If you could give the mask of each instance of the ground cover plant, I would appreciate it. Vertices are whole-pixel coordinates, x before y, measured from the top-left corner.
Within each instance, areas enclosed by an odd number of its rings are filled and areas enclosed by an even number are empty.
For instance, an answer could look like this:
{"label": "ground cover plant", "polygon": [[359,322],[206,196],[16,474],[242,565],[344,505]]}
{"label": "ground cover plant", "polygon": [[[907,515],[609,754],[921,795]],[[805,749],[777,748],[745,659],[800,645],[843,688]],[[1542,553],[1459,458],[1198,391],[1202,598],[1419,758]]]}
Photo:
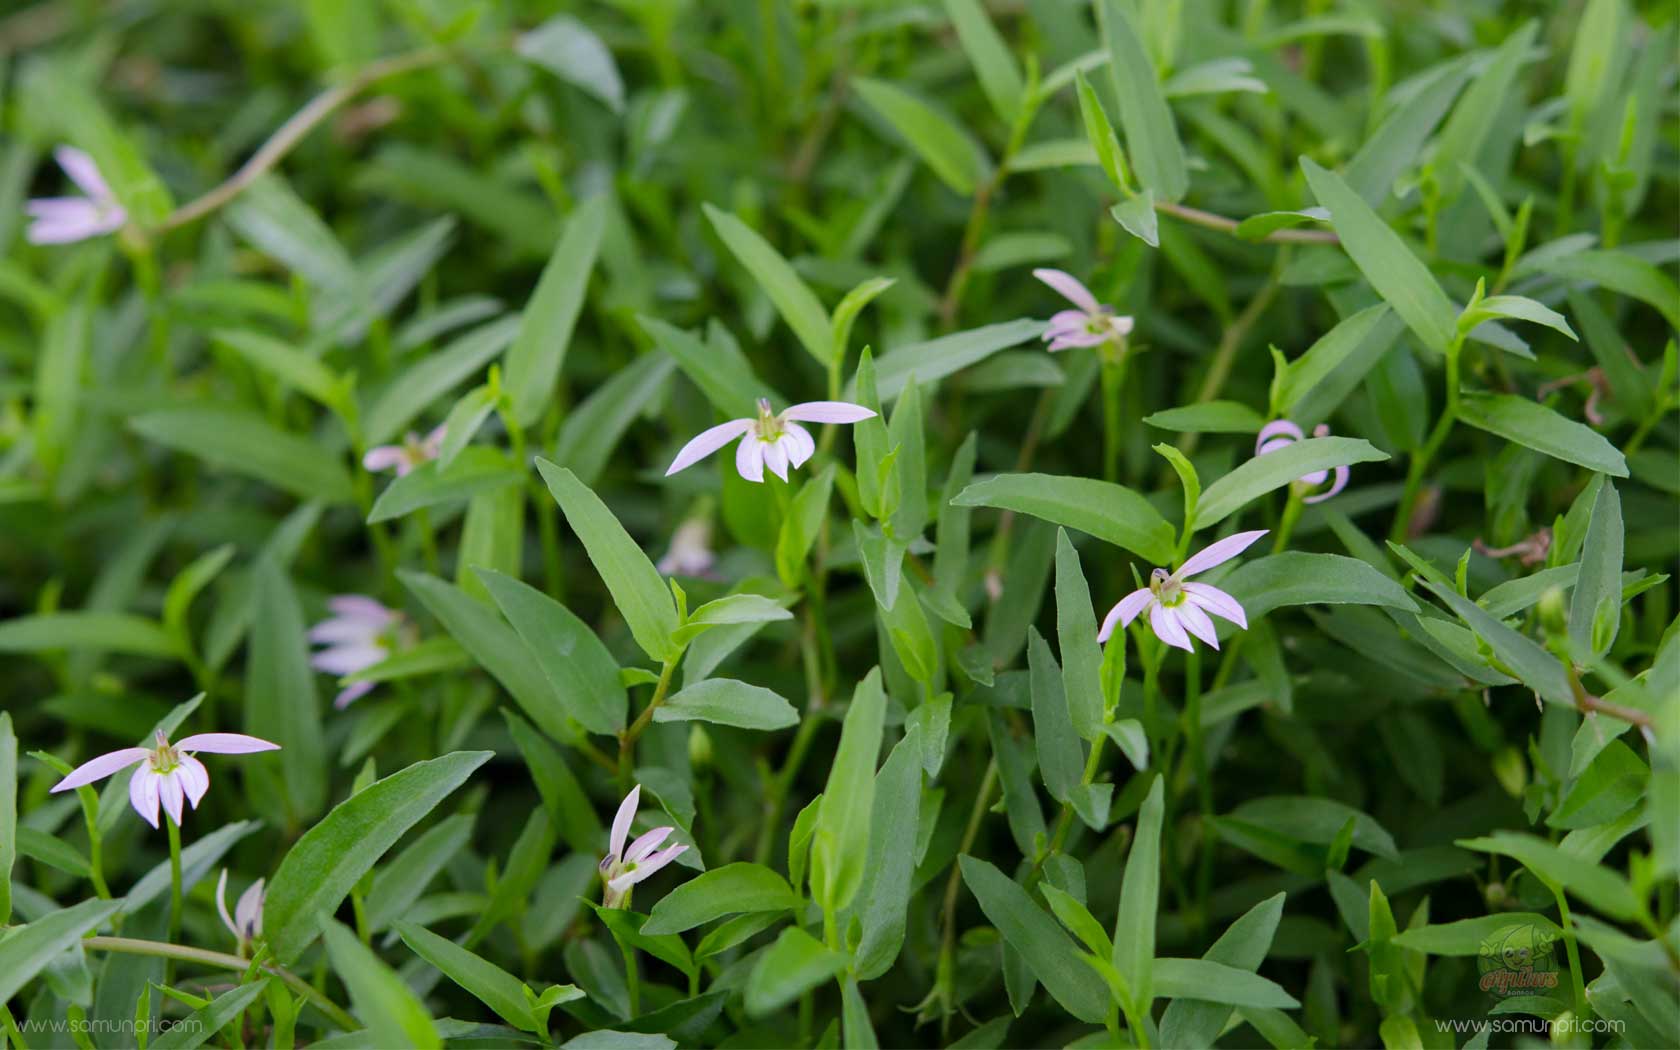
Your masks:
{"label": "ground cover plant", "polygon": [[1676,26],[1669,4],[1115,0],[513,3],[454,0],[157,3],[42,0],[0,14],[0,1035],[9,1047],[1384,1047],[1680,1046],[1680,651],[1674,570],[1680,551]]}

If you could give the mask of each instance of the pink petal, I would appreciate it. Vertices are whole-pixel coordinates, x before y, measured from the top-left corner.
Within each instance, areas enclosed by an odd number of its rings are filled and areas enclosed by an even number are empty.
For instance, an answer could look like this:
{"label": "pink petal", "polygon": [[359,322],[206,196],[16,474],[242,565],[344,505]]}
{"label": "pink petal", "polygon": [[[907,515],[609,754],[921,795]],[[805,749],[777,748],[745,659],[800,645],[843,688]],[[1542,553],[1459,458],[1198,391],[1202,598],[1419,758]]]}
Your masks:
{"label": "pink petal", "polygon": [[1215,626],[1204,611],[1192,601],[1185,601],[1172,610],[1183,627],[1191,634],[1216,650],[1219,648]]}
{"label": "pink petal", "polygon": [[330,597],[327,602],[329,610],[341,617],[364,620],[381,626],[396,616],[395,612],[373,598],[358,594],[341,594]]}
{"label": "pink petal", "polygon": [[39,208],[45,201],[31,201],[28,208],[37,220],[26,230],[26,237],[31,243],[40,245],[70,243],[106,234],[122,224],[120,218],[113,226],[110,216],[89,200],[67,199],[49,208]]}
{"label": "pink petal", "polygon": [[1068,309],[1054,313],[1049,320],[1044,335],[1046,339],[1078,331],[1084,331],[1090,318],[1088,314],[1080,310]]}
{"label": "pink petal", "polygon": [[182,754],[177,772],[181,785],[191,806],[195,809],[207,791],[209,784],[209,778],[207,770],[201,762],[190,754]]}
{"label": "pink petal", "polygon": [[1223,618],[1244,629],[1248,626],[1243,608],[1231,595],[1214,586],[1193,582],[1186,582],[1181,585],[1190,601],[1207,611]]}
{"label": "pink petal", "polygon": [[679,452],[666,472],[666,477],[686,468],[725,446],[731,441],[748,433],[755,426],[752,419],[736,419],[711,427],[690,440]]}
{"label": "pink petal", "polygon": [[674,827],[661,827],[649,831],[640,836],[630,844],[624,855],[624,862],[639,862],[653,852],[674,831]]}
{"label": "pink petal", "polygon": [[1254,530],[1235,534],[1212,544],[1187,560],[1173,575],[1176,579],[1182,580],[1217,566],[1237,556],[1270,530]]}
{"label": "pink petal", "polygon": [[164,810],[178,828],[182,825],[184,802],[184,792],[177,770],[169,773],[156,775],[156,780],[160,799]]}
{"label": "pink petal", "polygon": [[773,474],[783,481],[787,481],[789,458],[781,437],[775,441],[762,443],[763,462]]}
{"label": "pink petal", "polygon": [[427,434],[422,443],[422,448],[427,459],[435,459],[440,455],[442,446],[447,434],[447,424],[440,424]]}
{"label": "pink petal", "polygon": [[616,814],[612,825],[609,842],[609,856],[623,860],[625,843],[639,804],[640,785],[638,784],[623,800]]}
{"label": "pink petal", "polygon": [[280,745],[252,736],[233,733],[206,733],[192,735],[177,742],[177,749],[184,752],[200,752],[222,754],[240,754],[279,750]]}
{"label": "pink petal", "polygon": [[1153,594],[1146,586],[1128,594],[1109,611],[1102,624],[1097,637],[1099,642],[1106,642],[1116,626],[1127,627],[1153,598]]}
{"label": "pink petal", "polygon": [[1089,314],[1096,313],[1102,308],[1092,293],[1076,278],[1062,270],[1049,268],[1039,268],[1032,271],[1034,276]]}
{"label": "pink petal", "polygon": [[1297,481],[1305,485],[1315,487],[1322,484],[1329,476],[1329,471],[1321,469],[1307,473],[1297,478]]}
{"label": "pink petal", "polygon": [[393,445],[372,447],[365,453],[362,461],[365,469],[371,472],[378,472],[390,470],[394,468],[401,469],[406,463],[406,453],[402,447]]}
{"label": "pink petal", "polygon": [[815,443],[809,431],[795,423],[786,423],[782,440],[791,466],[797,468],[801,466],[815,453]]}
{"label": "pink petal", "polygon": [[1111,331],[1122,337],[1130,335],[1134,328],[1134,319],[1127,314],[1110,318],[1110,325]]}
{"label": "pink petal", "polygon": [[375,688],[376,682],[358,682],[347,686],[338,693],[333,702],[335,709],[343,710]]}
{"label": "pink petal", "polygon": [[58,164],[85,194],[99,202],[110,201],[114,199],[93,158],[85,152],[72,146],[65,145],[55,148],[54,156]]}
{"label": "pink petal", "polygon": [[839,401],[814,401],[792,405],[780,415],[780,420],[844,424],[855,423],[876,416],[875,411],[860,405]]}
{"label": "pink petal", "polygon": [[313,643],[334,645],[347,643],[360,644],[371,643],[383,630],[384,624],[370,624],[367,620],[351,617],[333,617],[312,626],[307,633],[308,640]]}
{"label": "pink petal", "polygon": [[1052,352],[1070,348],[1078,348],[1098,346],[1107,341],[1105,336],[1099,333],[1094,333],[1082,330],[1061,336],[1051,341],[1047,349]]}
{"label": "pink petal", "polygon": [[1176,614],[1176,610],[1168,608],[1157,602],[1150,607],[1150,623],[1154,633],[1165,644],[1188,651],[1194,651],[1190,640]]}
{"label": "pink petal", "polygon": [[[1264,454],[1302,439],[1304,435],[1297,425],[1286,419],[1279,419],[1266,424],[1258,433],[1256,443],[1256,455]],[[1280,439],[1273,444],[1273,438]]]}
{"label": "pink petal", "polygon": [[388,654],[383,647],[375,644],[353,644],[324,649],[311,656],[311,666],[320,671],[340,676],[355,673],[382,662]]}
{"label": "pink petal", "polygon": [[265,879],[259,878],[240,895],[236,904],[235,915],[240,932],[247,937],[254,937],[261,934],[261,925]]}
{"label": "pink petal", "polygon": [[158,812],[159,800],[158,782],[160,777],[147,766],[136,770],[130,782],[129,789],[131,807],[155,829],[160,827]]}
{"label": "pink petal", "polygon": [[736,467],[738,474],[745,480],[755,483],[763,483],[764,450],[765,443],[750,435],[741,441],[737,448]]}
{"label": "pink petal", "polygon": [[636,868],[610,880],[609,886],[614,892],[619,892],[652,876],[687,849],[687,845],[677,844],[653,855],[646,860],[637,864]]}
{"label": "pink petal", "polygon": [[1349,479],[1349,467],[1345,465],[1339,465],[1334,468],[1334,480],[1332,486],[1326,491],[1304,499],[1303,503],[1312,504],[1322,502],[1329,499],[1337,494],[1345,488]]}
{"label": "pink petal", "polygon": [[147,748],[131,747],[100,755],[77,767],[50,789],[52,793],[73,789],[104,778],[145,759],[150,753]]}

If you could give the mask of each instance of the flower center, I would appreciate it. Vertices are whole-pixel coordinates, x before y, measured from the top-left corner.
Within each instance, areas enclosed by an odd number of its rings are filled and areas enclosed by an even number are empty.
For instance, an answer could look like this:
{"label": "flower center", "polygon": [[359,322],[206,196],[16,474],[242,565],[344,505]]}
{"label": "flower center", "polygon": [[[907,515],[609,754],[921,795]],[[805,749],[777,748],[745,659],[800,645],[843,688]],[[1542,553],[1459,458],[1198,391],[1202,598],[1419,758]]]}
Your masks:
{"label": "flower center", "polygon": [[149,763],[153,772],[160,774],[168,774],[180,765],[180,755],[177,749],[162,738],[160,733],[158,740],[158,746],[153,749],[149,758]]}
{"label": "flower center", "polygon": [[758,439],[768,444],[779,440],[783,432],[782,421],[772,410],[769,400],[761,397],[757,402],[758,415],[754,425],[754,430]]}
{"label": "flower center", "polygon": [[1149,586],[1157,601],[1163,606],[1174,607],[1182,603],[1184,599],[1182,584],[1164,569],[1156,568],[1152,572]]}
{"label": "flower center", "polygon": [[1097,335],[1105,335],[1109,334],[1111,327],[1110,321],[1111,315],[1104,311],[1088,314],[1086,319],[1085,328],[1088,334]]}

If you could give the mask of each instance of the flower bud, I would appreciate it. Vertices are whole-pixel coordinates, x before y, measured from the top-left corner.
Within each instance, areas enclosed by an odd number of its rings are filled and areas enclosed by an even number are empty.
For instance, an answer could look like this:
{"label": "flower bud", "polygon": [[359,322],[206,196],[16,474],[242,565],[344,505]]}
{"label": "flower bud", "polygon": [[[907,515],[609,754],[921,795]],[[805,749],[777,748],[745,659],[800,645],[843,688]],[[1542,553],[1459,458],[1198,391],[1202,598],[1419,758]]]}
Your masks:
{"label": "flower bud", "polygon": [[1555,586],[1549,588],[1543,593],[1539,602],[1539,613],[1541,622],[1548,635],[1561,635],[1567,632],[1567,615],[1568,605],[1562,588]]}
{"label": "flower bud", "polygon": [[713,748],[709,735],[699,723],[695,722],[691,726],[688,742],[688,753],[691,766],[697,771],[708,769],[711,765],[714,757]]}

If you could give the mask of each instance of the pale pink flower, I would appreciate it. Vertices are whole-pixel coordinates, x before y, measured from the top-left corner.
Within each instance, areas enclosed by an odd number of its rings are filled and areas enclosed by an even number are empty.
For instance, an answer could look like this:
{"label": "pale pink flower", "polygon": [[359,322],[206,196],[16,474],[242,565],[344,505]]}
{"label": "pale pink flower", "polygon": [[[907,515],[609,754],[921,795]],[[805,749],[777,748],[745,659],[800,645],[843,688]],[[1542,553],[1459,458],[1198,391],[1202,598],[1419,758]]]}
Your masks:
{"label": "pale pink flower", "polygon": [[30,242],[38,245],[68,243],[108,234],[120,229],[127,221],[126,211],[111,192],[93,159],[86,153],[71,146],[60,146],[53,152],[58,164],[86,196],[42,198],[28,201],[24,208],[33,220],[25,234]]}
{"label": "pale pink flower", "polygon": [[817,401],[792,405],[779,415],[772,413],[769,400],[760,398],[757,417],[732,420],[705,430],[684,446],[666,472],[666,477],[684,469],[739,438],[735,469],[748,482],[762,483],[764,467],[786,482],[788,469],[800,467],[815,452],[815,440],[799,422],[850,424],[876,416],[874,411],[859,405],[837,401]]}
{"label": "pale pink flower", "polygon": [[231,916],[226,903],[227,871],[223,869],[219,878],[216,892],[218,912],[225,925],[237,940],[239,952],[242,956],[247,946],[261,935],[263,906],[265,901],[265,880],[259,878],[238,897],[234,910]]}
{"label": "pale pink flower", "polygon": [[[308,640],[322,647],[311,656],[311,665],[317,670],[340,677],[353,674],[381,663],[396,649],[412,644],[411,629],[403,613],[386,607],[374,599],[363,595],[345,594],[328,599],[328,608],[334,615],[310,628]],[[357,682],[343,688],[334,701],[335,707],[342,709],[372,690],[375,682]]]}
{"label": "pale pink flower", "polygon": [[413,431],[407,433],[402,444],[371,447],[363,456],[363,467],[371,472],[381,472],[394,469],[399,477],[406,475],[416,468],[439,457],[446,432],[446,425],[438,425],[422,439]]}
{"label": "pale pink flower", "polygon": [[1165,644],[1193,652],[1192,635],[1215,649],[1219,648],[1214,626],[1208,614],[1215,614],[1246,630],[1246,616],[1241,606],[1230,594],[1214,586],[1184,581],[1236,557],[1269,530],[1256,530],[1236,534],[1216,542],[1190,558],[1175,572],[1169,574],[1165,569],[1154,568],[1148,585],[1129,594],[1112,608],[1103,621],[1098,636],[1099,642],[1106,642],[1118,624],[1123,629],[1147,608],[1150,615],[1150,626],[1157,637]]}
{"label": "pale pink flower", "polygon": [[712,526],[705,517],[695,517],[685,521],[674,531],[668,552],[657,562],[657,569],[661,574],[695,577],[705,577],[715,564],[715,556],[710,546]]}
{"label": "pale pink flower", "polygon": [[[1255,455],[1262,455],[1279,450],[1304,438],[1303,432],[1297,425],[1285,418],[1266,423],[1257,436]],[[1303,499],[1304,503],[1313,504],[1329,499],[1344,489],[1349,479],[1349,469],[1347,465],[1339,465],[1333,468],[1333,483],[1329,489]],[[1312,488],[1319,486],[1332,476],[1328,470],[1320,469],[1301,476],[1297,480],[1300,484]],[[1313,437],[1324,437],[1330,434],[1328,425],[1320,423],[1313,431]]]}
{"label": "pale pink flower", "polygon": [[1033,270],[1033,275],[1074,304],[1078,308],[1061,311],[1053,315],[1043,336],[1051,352],[1073,347],[1092,347],[1108,342],[1121,343],[1134,327],[1133,317],[1115,314],[1113,307],[1098,302],[1094,295],[1075,277],[1059,269],[1041,268]]}
{"label": "pale pink flower", "polygon": [[184,799],[195,809],[210,785],[207,769],[192,753],[242,754],[280,749],[279,745],[252,736],[230,733],[193,734],[172,745],[161,730],[156,733],[154,748],[130,747],[101,755],[76,768],[50,790],[55,793],[81,787],[137,764],[129,789],[131,805],[139,815],[155,828],[160,827],[158,813],[160,803],[177,827],[181,824]]}
{"label": "pale pink flower", "polygon": [[656,873],[688,848],[685,844],[672,845],[662,850],[657,849],[676,830],[670,826],[655,828],[641,835],[626,847],[626,841],[639,804],[639,783],[622,802],[615,816],[611,829],[608,855],[600,862],[599,869],[606,887],[602,904],[609,908],[627,907],[633,886]]}

